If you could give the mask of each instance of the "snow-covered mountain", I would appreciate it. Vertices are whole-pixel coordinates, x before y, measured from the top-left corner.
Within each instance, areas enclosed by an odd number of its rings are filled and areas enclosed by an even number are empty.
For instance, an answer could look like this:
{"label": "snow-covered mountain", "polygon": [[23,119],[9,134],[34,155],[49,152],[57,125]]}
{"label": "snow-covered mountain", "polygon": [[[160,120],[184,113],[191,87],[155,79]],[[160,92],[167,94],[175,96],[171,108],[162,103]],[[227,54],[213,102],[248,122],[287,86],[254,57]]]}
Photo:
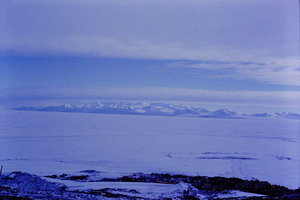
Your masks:
{"label": "snow-covered mountain", "polygon": [[71,112],[92,113],[115,114],[147,115],[162,116],[188,116],[192,117],[213,118],[245,118],[270,117],[294,119],[300,119],[300,114],[294,113],[276,113],[272,114],[268,113],[244,114],[239,114],[235,112],[231,111],[227,109],[220,109],[213,111],[211,111],[201,107],[196,107],[176,104],[164,103],[154,103],[140,102],[136,103],[130,102],[99,102],[83,103],[77,103],[60,105],[56,105],[41,107],[19,107],[14,109],[19,110],[45,111],[54,112]]}

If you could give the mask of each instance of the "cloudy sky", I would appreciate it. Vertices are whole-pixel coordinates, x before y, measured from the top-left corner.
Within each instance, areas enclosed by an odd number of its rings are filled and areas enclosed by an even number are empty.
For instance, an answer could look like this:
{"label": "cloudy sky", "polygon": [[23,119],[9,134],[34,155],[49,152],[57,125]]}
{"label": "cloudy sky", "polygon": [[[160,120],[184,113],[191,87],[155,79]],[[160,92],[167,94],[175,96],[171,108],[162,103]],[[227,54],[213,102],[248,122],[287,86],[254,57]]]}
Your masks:
{"label": "cloudy sky", "polygon": [[[67,94],[67,88],[72,88],[73,94],[82,94],[83,88],[98,88],[96,94],[107,95],[111,91],[132,97],[166,95],[167,90],[168,98],[198,101],[225,102],[252,104],[268,104],[267,100],[272,98],[272,104],[279,106],[287,105],[299,108],[300,76],[299,51],[299,10],[298,0],[162,0],[46,0],[0,0],[0,98],[4,98],[9,88],[23,88],[22,92],[25,96],[24,88],[35,88],[35,94],[48,90],[52,94],[54,88],[65,88]],[[192,97],[196,93],[198,97]],[[78,88],[75,93],[74,88]]]}

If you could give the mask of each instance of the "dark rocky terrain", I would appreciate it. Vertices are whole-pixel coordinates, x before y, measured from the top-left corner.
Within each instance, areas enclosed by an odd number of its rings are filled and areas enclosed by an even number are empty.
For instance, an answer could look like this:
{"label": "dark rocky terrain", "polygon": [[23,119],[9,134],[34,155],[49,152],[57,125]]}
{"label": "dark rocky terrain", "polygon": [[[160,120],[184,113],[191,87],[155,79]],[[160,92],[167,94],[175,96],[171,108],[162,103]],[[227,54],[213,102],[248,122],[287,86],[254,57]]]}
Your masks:
{"label": "dark rocky terrain", "polygon": [[[244,180],[237,178],[211,177],[199,176],[172,175],[168,174],[148,174],[138,173],[118,178],[104,178],[97,180],[90,180],[88,175],[69,175],[65,174],[57,175],[50,175],[46,177],[52,179],[77,181],[82,182],[138,182],[157,183],[170,184],[187,183],[198,189],[203,194],[204,194],[208,197],[204,199],[220,199],[215,196],[215,194],[224,193],[234,190],[266,195],[262,197],[232,198],[225,198],[228,199],[294,199],[292,200],[300,199],[300,188],[296,190],[292,190],[282,186],[274,185],[264,181],[254,180]],[[99,190],[92,190],[80,191],[76,190],[72,191],[67,189],[65,185],[58,183],[50,182],[41,177],[21,172],[14,172],[6,176],[2,175],[0,178],[0,200],[17,199],[57,199],[61,200],[74,199],[146,199],[148,198],[134,197],[122,194],[114,193],[114,190],[107,188]],[[191,191],[187,190],[180,199],[198,199]],[[133,190],[129,193],[139,193]]]}

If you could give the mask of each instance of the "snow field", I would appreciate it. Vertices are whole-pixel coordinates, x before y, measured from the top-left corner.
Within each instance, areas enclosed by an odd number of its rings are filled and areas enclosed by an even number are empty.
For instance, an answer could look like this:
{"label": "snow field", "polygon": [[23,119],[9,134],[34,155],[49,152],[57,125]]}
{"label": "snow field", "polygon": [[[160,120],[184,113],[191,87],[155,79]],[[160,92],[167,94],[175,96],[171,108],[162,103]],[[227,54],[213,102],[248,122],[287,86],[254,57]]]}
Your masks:
{"label": "snow field", "polygon": [[300,184],[300,126],[298,120],[278,119],[211,119],[180,117],[139,116],[127,115],[86,114],[82,113],[57,113],[25,111],[2,111],[0,113],[0,164],[4,165],[4,172],[22,171],[40,175],[71,173],[83,170],[92,169],[103,172],[103,176],[109,177],[138,172],[151,173],[164,173],[209,176],[239,177],[245,179],[250,179],[254,178],[268,181],[273,184],[283,185],[290,188],[298,188]]}

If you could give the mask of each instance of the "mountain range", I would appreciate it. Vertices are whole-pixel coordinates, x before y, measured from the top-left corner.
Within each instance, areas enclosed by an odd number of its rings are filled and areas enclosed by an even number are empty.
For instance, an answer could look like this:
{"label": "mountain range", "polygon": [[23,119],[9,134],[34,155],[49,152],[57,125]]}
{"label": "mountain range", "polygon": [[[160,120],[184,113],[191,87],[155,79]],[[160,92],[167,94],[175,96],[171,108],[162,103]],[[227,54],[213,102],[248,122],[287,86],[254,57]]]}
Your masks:
{"label": "mountain range", "polygon": [[17,110],[43,111],[54,112],[68,112],[91,113],[116,114],[146,115],[161,116],[187,116],[191,117],[214,118],[268,118],[273,117],[277,118],[300,119],[300,114],[294,113],[288,113],[284,112],[280,113],[267,113],[245,114],[241,114],[231,111],[227,109],[220,109],[212,111],[201,107],[188,106],[175,104],[165,103],[149,103],[143,102],[139,103],[125,102],[102,102],[98,102],[86,103],[79,103],[58,105],[54,105],[42,107],[19,107],[14,109]]}

